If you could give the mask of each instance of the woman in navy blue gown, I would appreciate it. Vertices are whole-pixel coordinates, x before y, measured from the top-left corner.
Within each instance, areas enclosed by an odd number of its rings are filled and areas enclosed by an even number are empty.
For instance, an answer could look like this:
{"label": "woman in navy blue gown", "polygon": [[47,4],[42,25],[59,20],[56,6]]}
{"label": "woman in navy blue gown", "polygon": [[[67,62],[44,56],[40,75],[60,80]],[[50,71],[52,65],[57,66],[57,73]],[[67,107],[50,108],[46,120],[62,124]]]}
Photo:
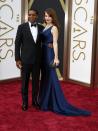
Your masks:
{"label": "woman in navy blue gown", "polygon": [[46,24],[45,28],[42,33],[42,67],[40,89],[41,90],[40,95],[39,101],[40,103],[40,109],[46,111],[52,111],[56,113],[62,114],[68,116],[77,116],[81,115],[85,116],[90,115],[90,112],[85,110],[83,110],[73,106],[70,104],[68,102],[65,98],[62,90],[61,89],[60,85],[56,72],[56,65],[57,67],[59,63],[58,54],[58,43],[57,45],[58,37],[58,28],[59,30],[58,22],[57,20],[55,11],[53,9],[49,8],[50,9],[46,9],[44,13],[44,19]]}

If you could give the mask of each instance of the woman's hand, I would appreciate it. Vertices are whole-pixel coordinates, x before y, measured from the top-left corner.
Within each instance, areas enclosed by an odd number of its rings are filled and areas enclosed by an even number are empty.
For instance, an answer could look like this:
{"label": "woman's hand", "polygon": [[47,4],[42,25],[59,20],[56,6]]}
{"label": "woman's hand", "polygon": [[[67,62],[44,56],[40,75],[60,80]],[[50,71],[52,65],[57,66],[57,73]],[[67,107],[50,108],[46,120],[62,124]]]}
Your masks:
{"label": "woman's hand", "polygon": [[54,59],[54,63],[57,67],[58,66],[60,62],[59,59]]}

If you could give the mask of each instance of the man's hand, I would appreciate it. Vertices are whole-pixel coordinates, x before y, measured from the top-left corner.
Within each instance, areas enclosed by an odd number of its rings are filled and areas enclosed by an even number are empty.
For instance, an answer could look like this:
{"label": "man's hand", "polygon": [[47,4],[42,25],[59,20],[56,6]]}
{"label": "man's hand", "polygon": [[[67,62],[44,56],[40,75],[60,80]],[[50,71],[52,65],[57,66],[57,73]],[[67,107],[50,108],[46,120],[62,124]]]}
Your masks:
{"label": "man's hand", "polygon": [[22,64],[20,60],[16,61],[16,64],[17,68],[21,69],[22,68]]}

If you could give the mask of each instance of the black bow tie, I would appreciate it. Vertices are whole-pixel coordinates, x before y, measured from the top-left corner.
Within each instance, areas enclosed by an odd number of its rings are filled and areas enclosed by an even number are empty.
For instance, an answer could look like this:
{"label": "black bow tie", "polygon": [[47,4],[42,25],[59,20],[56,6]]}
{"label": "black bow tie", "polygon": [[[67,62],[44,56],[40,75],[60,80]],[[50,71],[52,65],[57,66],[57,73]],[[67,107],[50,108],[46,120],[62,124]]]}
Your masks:
{"label": "black bow tie", "polygon": [[38,25],[35,23],[31,23],[31,27],[34,26],[36,27]]}

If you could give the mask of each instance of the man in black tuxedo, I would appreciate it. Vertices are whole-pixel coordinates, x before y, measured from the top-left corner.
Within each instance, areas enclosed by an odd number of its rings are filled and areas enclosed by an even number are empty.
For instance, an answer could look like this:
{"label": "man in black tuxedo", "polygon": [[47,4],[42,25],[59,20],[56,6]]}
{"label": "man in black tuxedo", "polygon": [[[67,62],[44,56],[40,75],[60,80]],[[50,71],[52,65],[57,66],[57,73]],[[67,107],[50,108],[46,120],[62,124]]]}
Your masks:
{"label": "man in black tuxedo", "polygon": [[39,79],[40,73],[41,55],[41,39],[40,34],[42,31],[44,27],[36,22],[38,15],[38,11],[37,11],[33,9],[28,11],[28,17],[29,21],[18,26],[18,28],[16,37],[15,42],[15,57],[16,65],[20,70],[21,68],[22,84],[22,98],[23,102],[22,106],[22,110],[24,110],[24,111],[28,109],[28,87],[29,83],[30,73],[32,74],[32,104],[33,106],[37,106],[38,104],[37,98],[39,89]]}

